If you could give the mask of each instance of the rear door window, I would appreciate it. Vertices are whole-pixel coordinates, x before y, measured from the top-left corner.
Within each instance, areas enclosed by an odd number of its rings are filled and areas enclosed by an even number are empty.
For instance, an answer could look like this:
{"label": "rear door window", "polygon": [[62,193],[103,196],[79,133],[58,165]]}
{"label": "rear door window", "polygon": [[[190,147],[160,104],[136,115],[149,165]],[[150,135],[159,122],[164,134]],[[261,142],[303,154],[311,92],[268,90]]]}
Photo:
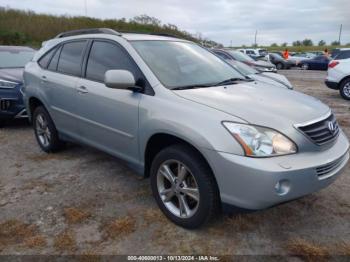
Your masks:
{"label": "rear door window", "polygon": [[81,68],[84,49],[86,45],[86,41],[73,41],[75,42],[70,42],[63,45],[59,59],[58,65],[57,67],[57,71],[62,73],[71,75],[76,76],[80,76],[81,74]]}

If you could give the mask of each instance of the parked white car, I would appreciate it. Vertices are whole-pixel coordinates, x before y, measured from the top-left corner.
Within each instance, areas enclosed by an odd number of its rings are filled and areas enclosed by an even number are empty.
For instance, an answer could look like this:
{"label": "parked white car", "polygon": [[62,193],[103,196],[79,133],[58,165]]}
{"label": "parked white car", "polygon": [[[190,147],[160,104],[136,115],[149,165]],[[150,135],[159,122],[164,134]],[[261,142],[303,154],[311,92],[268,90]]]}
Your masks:
{"label": "parked white car", "polygon": [[251,57],[255,59],[255,58],[262,57],[266,56],[268,53],[266,49],[262,49],[256,48],[258,49],[239,49],[239,51],[250,56]]}
{"label": "parked white car", "polygon": [[327,77],[325,81],[325,83],[329,88],[339,90],[340,93],[343,98],[347,100],[350,100],[350,58],[346,58],[348,59],[339,59],[333,60],[329,63],[328,68]]}

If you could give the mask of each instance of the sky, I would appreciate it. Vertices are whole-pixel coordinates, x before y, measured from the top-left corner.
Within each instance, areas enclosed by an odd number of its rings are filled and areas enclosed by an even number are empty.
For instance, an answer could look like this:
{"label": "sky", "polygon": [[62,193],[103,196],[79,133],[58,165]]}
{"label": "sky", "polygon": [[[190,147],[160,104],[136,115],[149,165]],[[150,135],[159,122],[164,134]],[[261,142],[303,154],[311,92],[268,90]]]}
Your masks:
{"label": "sky", "polygon": [[257,29],[257,44],[262,45],[269,45],[273,43],[291,43],[296,40],[302,40],[309,37],[316,43],[322,39],[328,43],[338,39],[340,24],[343,24],[342,43],[350,43],[350,0],[265,0],[261,1],[251,0],[118,0],[0,0],[0,6],[34,11],[40,13],[46,13],[60,15],[85,16],[85,1],[87,2],[87,16],[105,19],[117,19],[124,18],[128,19],[138,15],[145,14],[158,18],[164,23],[176,24],[181,30],[185,30],[193,34],[198,34],[227,46],[237,46],[254,44],[254,34]]}

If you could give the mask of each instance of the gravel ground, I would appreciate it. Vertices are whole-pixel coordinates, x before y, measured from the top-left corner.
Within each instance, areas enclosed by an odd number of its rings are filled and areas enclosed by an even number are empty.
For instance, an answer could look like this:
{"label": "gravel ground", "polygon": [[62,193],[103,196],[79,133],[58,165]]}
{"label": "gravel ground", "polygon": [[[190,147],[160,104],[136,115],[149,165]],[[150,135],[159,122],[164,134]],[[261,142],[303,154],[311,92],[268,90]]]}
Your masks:
{"label": "gravel ground", "polygon": [[[157,207],[151,195],[149,180],[140,178],[118,160],[108,155],[86,147],[71,145],[59,154],[44,154],[37,145],[31,127],[22,121],[0,130],[0,254],[208,254],[223,255],[246,254],[265,254],[284,255],[288,254],[315,255],[325,255],[350,254],[350,168],[331,186],[321,191],[292,202],[258,212],[233,216],[223,216],[214,223],[200,230],[190,231],[178,227],[166,220]],[[329,90],[324,84],[325,72],[292,70],[281,72],[287,76],[294,85],[296,90],[315,96],[330,106],[334,111],[343,129],[350,138],[350,102],[342,99],[337,91]]]}

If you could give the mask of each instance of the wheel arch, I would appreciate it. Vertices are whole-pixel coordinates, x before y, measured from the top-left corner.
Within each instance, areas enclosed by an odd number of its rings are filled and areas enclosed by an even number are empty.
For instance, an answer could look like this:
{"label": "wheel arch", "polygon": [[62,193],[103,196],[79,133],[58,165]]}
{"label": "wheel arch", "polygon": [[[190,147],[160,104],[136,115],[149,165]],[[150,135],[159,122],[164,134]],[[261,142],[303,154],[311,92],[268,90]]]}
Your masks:
{"label": "wheel arch", "polygon": [[340,89],[340,87],[343,83],[345,81],[349,79],[350,79],[350,75],[343,77],[339,82],[338,86]]}
{"label": "wheel arch", "polygon": [[33,113],[36,107],[37,108],[38,106],[42,106],[46,108],[45,104],[40,99],[36,97],[33,96],[28,99],[28,115],[30,119],[32,119]]}
{"label": "wheel arch", "polygon": [[191,142],[183,138],[173,134],[162,132],[156,133],[149,137],[146,144],[144,151],[144,176],[149,178],[150,172],[150,168],[153,160],[157,153],[163,149],[172,145],[178,144],[182,144],[187,146],[194,150],[202,159],[207,165],[210,170],[213,174],[215,180],[215,176],[212,168],[201,150]]}

